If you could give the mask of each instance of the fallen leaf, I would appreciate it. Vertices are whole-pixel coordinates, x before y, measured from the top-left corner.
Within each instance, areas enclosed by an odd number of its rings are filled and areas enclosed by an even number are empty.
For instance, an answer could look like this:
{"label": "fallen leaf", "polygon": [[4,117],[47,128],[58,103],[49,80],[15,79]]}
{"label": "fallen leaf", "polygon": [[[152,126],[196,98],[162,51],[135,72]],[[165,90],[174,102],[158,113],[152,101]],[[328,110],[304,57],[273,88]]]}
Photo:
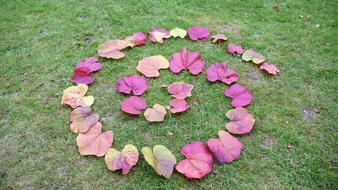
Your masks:
{"label": "fallen leaf", "polygon": [[213,35],[211,38],[213,43],[224,41],[226,41],[228,38],[223,34],[216,34],[218,35]]}
{"label": "fallen leaf", "polygon": [[97,114],[93,114],[90,107],[77,107],[77,108],[73,110],[70,114],[70,121],[71,123],[70,128],[72,132],[77,133],[86,133],[91,127],[97,123],[99,119],[99,115]]}
{"label": "fallen leaf", "polygon": [[194,75],[197,75],[203,71],[205,62],[203,61],[199,52],[189,52],[187,48],[183,48],[178,52],[173,54],[170,63],[170,71],[174,73],[179,73],[183,70],[189,70],[190,73]]}
{"label": "fallen leaf", "polygon": [[247,109],[241,107],[237,107],[237,108],[227,111],[226,115],[230,120],[230,122],[225,125],[225,128],[231,133],[240,135],[249,133],[252,129],[255,122],[255,120],[251,114],[247,111]]}
{"label": "fallen leaf", "polygon": [[146,101],[141,98],[137,96],[132,96],[126,99],[121,102],[120,107],[121,111],[122,111],[129,114],[134,115],[138,115],[142,112],[141,111],[147,108],[147,104]]}
{"label": "fallen leaf", "polygon": [[163,121],[165,116],[167,112],[165,107],[159,104],[157,104],[155,103],[153,107],[154,108],[147,108],[144,114],[146,120],[150,122],[159,122]]}
{"label": "fallen leaf", "polygon": [[210,138],[207,143],[210,151],[211,151],[216,158],[218,162],[218,163],[222,164],[226,163],[230,163],[235,160],[238,160],[240,156],[242,148],[242,144],[238,139],[234,137],[229,133],[224,131],[225,130],[221,130],[218,132],[219,138]]}
{"label": "fallen leaf", "polygon": [[172,99],[169,104],[170,106],[170,112],[173,113],[179,113],[184,112],[190,108],[190,105],[183,99]]}
{"label": "fallen leaf", "polygon": [[245,61],[253,61],[253,63],[258,64],[260,64],[264,62],[265,61],[265,57],[262,54],[258,53],[251,49],[247,50],[242,54],[242,59]]}
{"label": "fallen leaf", "polygon": [[190,27],[187,31],[188,34],[191,40],[195,41],[200,40],[208,40],[209,36],[209,33],[208,28],[204,27],[194,26],[195,27]]}
{"label": "fallen leaf", "polygon": [[89,84],[93,83],[95,79],[94,78],[91,73],[99,70],[103,67],[102,66],[98,61],[96,57],[90,57],[80,61],[77,65],[71,78],[71,80],[77,84],[81,83],[85,84]]}
{"label": "fallen leaf", "polygon": [[233,70],[228,68],[227,64],[223,64],[215,63],[217,64],[213,64],[207,69],[206,74],[207,80],[211,82],[221,81],[221,82],[229,85],[238,80],[239,78],[238,74]]}
{"label": "fallen leaf", "polygon": [[175,156],[171,153],[169,149],[162,145],[155,145],[152,151],[149,147],[143,147],[141,151],[147,163],[153,167],[158,174],[167,178],[169,178],[172,174],[174,167],[177,162]]}
{"label": "fallen leaf", "polygon": [[227,50],[228,54],[233,55],[242,55],[244,51],[241,47],[241,46],[233,44],[228,44],[227,46]]}
{"label": "fallen leaf", "polygon": [[133,94],[138,96],[143,94],[147,89],[148,85],[147,80],[146,81],[143,77],[136,75],[129,75],[123,77],[116,82],[116,88],[118,92],[126,94],[129,94],[133,93]]}
{"label": "fallen leaf", "polygon": [[187,97],[193,96],[192,95],[191,93],[194,87],[193,86],[193,85],[183,82],[175,82],[171,84],[167,87],[168,92],[175,98],[178,99],[185,99]]}
{"label": "fallen leaf", "polygon": [[233,99],[231,103],[232,106],[235,107],[244,107],[248,105],[252,102],[252,96],[251,91],[244,87],[238,84],[233,84],[235,85],[229,86],[231,87],[225,90],[224,95],[228,97]]}
{"label": "fallen leaf", "polygon": [[164,39],[169,38],[171,37],[170,32],[169,32],[166,30],[162,28],[157,28],[159,29],[153,29],[148,33],[149,37],[149,38],[151,41],[157,43],[155,42],[162,44],[164,43]]}
{"label": "fallen leaf", "polygon": [[181,150],[181,152],[186,158],[186,159],[179,161],[177,165],[175,167],[178,172],[185,175],[188,178],[195,178],[199,179],[204,177],[206,175],[212,171],[213,165],[213,159],[208,149],[206,144],[203,142],[193,142],[195,143],[188,144],[184,146]]}
{"label": "fallen leaf", "polygon": [[98,53],[100,57],[111,58],[116,59],[120,59],[124,57],[125,55],[124,53],[120,51],[128,47],[132,47],[134,45],[128,41],[124,40],[120,40],[116,39],[117,40],[111,40],[107,41],[104,43],[99,45],[98,48]]}
{"label": "fallen leaf", "polygon": [[177,27],[175,28],[174,29],[170,31],[170,35],[176,38],[177,37],[183,38],[187,35],[187,31],[183,29]]}
{"label": "fallen leaf", "polygon": [[279,69],[274,65],[273,64],[269,64],[266,62],[260,65],[260,69],[266,72],[271,75],[277,75],[279,73]]}
{"label": "fallen leaf", "polygon": [[61,102],[61,104],[66,104],[72,107],[73,108],[75,108],[79,106],[84,107],[90,107],[94,102],[94,97],[92,96],[84,96],[86,93],[88,89],[88,86],[85,84],[79,84],[76,86],[71,86],[64,90],[63,95]]}
{"label": "fallen leaf", "polygon": [[134,145],[128,144],[127,145],[126,144],[121,152],[115,149],[111,148],[108,150],[105,156],[105,162],[109,170],[115,171],[118,170],[122,170],[122,174],[124,175],[128,173],[134,165],[138,162],[139,154],[138,150],[137,149]]}
{"label": "fallen leaf", "polygon": [[133,45],[131,46],[144,46],[146,43],[147,39],[146,35],[142,32],[137,32],[133,34],[134,35],[129,36],[124,40],[127,41]]}
{"label": "fallen leaf", "polygon": [[97,122],[94,126],[90,128],[90,130],[85,133],[79,133],[76,139],[77,145],[79,149],[80,154],[83,155],[94,155],[98,157],[104,156],[108,150],[112,145],[113,139],[113,134],[111,131],[107,131],[103,133],[101,133],[101,123]]}
{"label": "fallen leaf", "polygon": [[156,56],[152,56],[144,58],[138,62],[137,70],[147,77],[157,77],[160,75],[159,70],[161,69],[165,69],[169,67],[169,62],[166,58],[161,55],[154,55]]}

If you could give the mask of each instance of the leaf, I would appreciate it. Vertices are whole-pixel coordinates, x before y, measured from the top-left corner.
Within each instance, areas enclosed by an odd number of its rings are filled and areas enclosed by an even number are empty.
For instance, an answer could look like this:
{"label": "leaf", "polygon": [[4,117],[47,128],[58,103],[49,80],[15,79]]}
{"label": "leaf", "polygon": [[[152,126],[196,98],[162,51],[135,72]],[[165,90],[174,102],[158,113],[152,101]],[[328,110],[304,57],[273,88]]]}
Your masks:
{"label": "leaf", "polygon": [[75,108],[79,106],[86,107],[90,107],[94,102],[94,97],[92,96],[84,96],[86,93],[88,89],[88,86],[85,84],[79,84],[76,86],[71,86],[64,90],[63,95],[61,102],[61,104],[66,104],[72,107],[73,108]]}
{"label": "leaf", "polygon": [[174,29],[170,31],[170,35],[176,38],[177,37],[183,38],[187,35],[187,31],[183,29],[176,27]]}
{"label": "leaf", "polygon": [[154,55],[156,56],[152,56],[144,58],[138,62],[137,70],[147,77],[157,77],[160,75],[159,70],[161,69],[165,69],[169,67],[169,62],[166,58],[161,55]]}
{"label": "leaf", "polygon": [[146,120],[150,122],[159,122],[163,121],[166,114],[167,113],[165,107],[159,104],[157,104],[155,103],[153,107],[154,108],[147,108],[144,114]]}
{"label": "leaf", "polygon": [[199,179],[204,177],[206,175],[212,171],[213,165],[213,159],[207,148],[206,144],[203,142],[193,142],[195,143],[188,144],[184,146],[181,150],[181,153],[187,158],[184,160],[179,161],[177,165],[175,167],[178,172],[183,174],[188,178],[195,178]]}
{"label": "leaf", "polygon": [[224,95],[233,99],[231,103],[232,106],[235,107],[244,107],[248,105],[252,102],[252,96],[251,91],[244,87],[238,84],[233,84],[235,85],[230,86],[230,88],[226,89],[224,93]]}
{"label": "leaf", "polygon": [[146,43],[147,39],[146,35],[142,32],[137,32],[133,34],[134,35],[129,36],[124,40],[127,41],[133,45],[131,46],[144,46]]}
{"label": "leaf", "polygon": [[271,75],[277,75],[278,72],[279,74],[279,69],[274,65],[273,64],[269,64],[266,62],[260,65],[260,69],[266,72]]}
{"label": "leaf", "polygon": [[234,137],[229,133],[224,131],[225,130],[221,130],[218,132],[219,138],[213,138],[209,139],[207,143],[210,151],[211,151],[216,158],[218,162],[218,163],[222,164],[226,163],[230,163],[235,160],[238,160],[240,156],[242,148],[242,144],[238,139]]}
{"label": "leaf", "polygon": [[99,70],[103,67],[102,66],[98,61],[96,57],[90,57],[80,61],[77,65],[71,78],[71,80],[77,84],[82,83],[86,84],[90,84],[94,82],[95,79],[94,78],[91,74],[91,73]]}
{"label": "leaf", "polygon": [[218,35],[213,35],[211,38],[213,43],[216,43],[218,40],[218,42],[225,41],[228,39],[224,34],[216,34]]}
{"label": "leaf", "polygon": [[94,155],[98,157],[104,156],[108,150],[112,145],[113,139],[113,134],[111,131],[107,131],[103,133],[101,133],[101,123],[97,122],[94,126],[90,128],[90,130],[85,133],[79,133],[76,139],[77,145],[79,149],[80,154],[83,155]]}
{"label": "leaf", "polygon": [[225,127],[230,133],[234,134],[238,134],[240,135],[249,133],[252,129],[255,122],[255,120],[251,114],[247,111],[247,109],[241,107],[237,107],[237,108],[230,110],[226,113],[226,115],[230,120],[230,122],[225,125]]}
{"label": "leaf", "polygon": [[189,109],[190,107],[190,105],[183,99],[174,99],[172,100],[171,100],[169,104],[171,108],[170,107],[170,112],[173,113],[178,113],[183,112]]}
{"label": "leaf", "polygon": [[149,147],[143,147],[141,151],[147,163],[153,167],[158,174],[167,178],[169,178],[172,174],[174,167],[177,162],[175,156],[171,153],[169,149],[162,145],[155,145],[152,151]]}
{"label": "leaf", "polygon": [[227,50],[228,54],[233,55],[242,55],[244,51],[241,47],[241,46],[233,44],[228,44],[227,46]]}
{"label": "leaf", "polygon": [[132,47],[134,45],[128,41],[115,39],[116,40],[111,40],[107,41],[104,43],[99,45],[98,48],[98,53],[100,57],[111,58],[116,59],[120,59],[124,57],[125,55],[124,53],[120,51],[128,47]]}
{"label": "leaf", "polygon": [[169,38],[171,37],[170,33],[166,30],[162,28],[157,28],[159,29],[152,29],[149,33],[148,32],[149,38],[151,41],[157,43],[155,42],[162,44],[164,43],[164,40],[162,39]]}
{"label": "leaf", "polygon": [[175,98],[178,99],[185,99],[187,97],[193,96],[192,95],[191,93],[194,87],[193,86],[193,85],[183,82],[175,82],[171,84],[167,87],[168,92]]}
{"label": "leaf", "polygon": [[179,73],[183,70],[189,70],[190,73],[194,75],[197,75],[203,71],[205,62],[201,59],[201,56],[199,52],[189,52],[187,48],[183,48],[178,52],[173,54],[170,63],[170,71],[174,73]]}
{"label": "leaf", "polygon": [[247,50],[242,54],[242,59],[245,61],[253,61],[253,63],[258,64],[260,64],[264,62],[265,61],[265,57],[259,53],[258,53],[251,49]]}
{"label": "leaf", "polygon": [[84,133],[88,131],[91,127],[97,123],[99,119],[99,115],[97,114],[93,114],[90,107],[79,107],[75,109],[70,113],[70,121],[71,123],[70,128],[72,132],[77,133]]}
{"label": "leaf", "polygon": [[191,40],[195,41],[200,40],[208,40],[209,36],[209,33],[208,28],[204,27],[194,26],[196,27],[190,27],[187,31],[189,36]]}
{"label": "leaf", "polygon": [[215,63],[217,64],[213,64],[207,69],[206,74],[207,80],[211,82],[221,81],[221,82],[229,85],[238,80],[239,78],[238,74],[233,70],[228,68],[227,64],[223,64]]}
{"label": "leaf", "polygon": [[108,150],[105,156],[105,162],[109,170],[115,171],[118,170],[122,170],[122,174],[124,175],[128,173],[134,165],[138,162],[139,154],[138,150],[137,149],[134,145],[128,144],[127,145],[126,144],[121,152],[115,149],[111,148]]}
{"label": "leaf", "polygon": [[137,75],[129,75],[123,77],[116,82],[116,88],[118,92],[126,94],[129,94],[133,93],[133,94],[138,96],[143,94],[147,89],[148,88],[148,84],[146,80],[142,77]]}
{"label": "leaf", "polygon": [[138,115],[142,112],[141,111],[147,108],[147,104],[146,101],[141,98],[137,96],[132,96],[128,98],[121,102],[120,107],[121,111],[122,111],[129,114],[134,115]]}

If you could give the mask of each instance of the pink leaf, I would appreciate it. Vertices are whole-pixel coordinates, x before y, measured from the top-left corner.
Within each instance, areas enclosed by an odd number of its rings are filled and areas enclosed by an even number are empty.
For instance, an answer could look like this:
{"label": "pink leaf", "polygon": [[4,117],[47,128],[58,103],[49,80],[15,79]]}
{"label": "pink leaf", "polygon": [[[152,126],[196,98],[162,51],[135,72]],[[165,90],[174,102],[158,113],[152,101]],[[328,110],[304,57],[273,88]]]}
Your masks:
{"label": "pink leaf", "polygon": [[216,34],[218,35],[213,35],[211,38],[213,39],[212,42],[215,43],[218,41],[221,42],[222,41],[226,41],[228,38],[223,34]]}
{"label": "pink leaf", "polygon": [[231,103],[232,106],[235,107],[244,107],[248,105],[252,102],[252,96],[251,91],[244,87],[238,84],[234,84],[229,88],[225,90],[224,95],[233,99]]}
{"label": "pink leaf", "polygon": [[279,74],[279,69],[274,65],[273,64],[269,64],[266,62],[260,65],[260,69],[266,72],[271,75],[277,75],[278,72]]}
{"label": "pink leaf", "polygon": [[192,95],[191,93],[193,89],[193,85],[183,82],[175,82],[171,84],[167,87],[168,92],[174,97],[177,99],[185,99],[186,97],[190,97]]}
{"label": "pink leaf", "polygon": [[187,31],[189,36],[191,40],[195,41],[200,40],[208,40],[209,36],[209,32],[207,28],[206,27],[202,27],[196,26],[194,27],[190,27]]}
{"label": "pink leaf", "polygon": [[76,133],[81,132],[79,133],[84,133],[86,132],[93,126],[97,123],[99,119],[99,115],[95,114],[93,114],[90,107],[79,107],[75,109],[70,113],[70,120],[71,124],[70,128],[72,132]]}
{"label": "pink leaf", "polygon": [[157,28],[159,29],[152,29],[149,33],[148,32],[149,38],[152,42],[156,42],[162,44],[164,43],[164,40],[162,39],[169,38],[171,37],[170,32],[162,28]]}
{"label": "pink leaf", "polygon": [[71,78],[71,80],[77,84],[82,83],[86,84],[90,84],[94,82],[95,79],[94,78],[91,73],[99,70],[103,67],[102,66],[98,61],[96,57],[90,57],[80,61],[77,65]]}
{"label": "pink leaf", "polygon": [[228,44],[227,47],[227,52],[231,55],[242,55],[244,51],[241,47],[241,46],[238,45],[238,46],[234,44]]}
{"label": "pink leaf", "polygon": [[129,43],[133,44],[133,46],[144,46],[146,43],[147,39],[146,35],[142,32],[139,32],[135,33],[132,35],[126,38],[125,40],[131,42]]}
{"label": "pink leaf", "polygon": [[183,99],[175,99],[171,100],[169,104],[171,108],[170,107],[170,112],[173,113],[178,113],[183,112],[190,108],[190,105]]}
{"label": "pink leaf", "polygon": [[147,108],[147,104],[146,101],[141,98],[137,96],[132,96],[128,98],[121,102],[120,107],[121,111],[122,111],[129,114],[134,115],[138,115],[142,112],[141,111]]}
{"label": "pink leaf", "polygon": [[199,52],[189,52],[187,48],[183,48],[179,51],[181,52],[174,53],[171,59],[170,64],[170,71],[174,73],[179,73],[183,70],[189,70],[190,73],[194,75],[197,75],[203,71],[205,62],[203,61]]}
{"label": "pink leaf", "polygon": [[181,160],[175,167],[178,172],[183,174],[188,178],[195,178],[199,179],[203,177],[212,171],[213,165],[213,159],[207,148],[206,144],[203,142],[193,142],[195,143],[185,145],[181,150],[181,152],[186,158],[185,160]]}
{"label": "pink leaf", "polygon": [[116,84],[116,88],[118,92],[126,94],[131,94],[131,92],[135,95],[139,96],[140,95],[144,93],[147,89],[148,85],[146,80],[142,77],[137,75],[127,75],[129,76],[125,76],[118,80]]}
{"label": "pink leaf", "polygon": [[242,144],[238,139],[234,137],[229,133],[224,131],[225,130],[221,130],[218,132],[219,138],[217,139],[218,138],[213,138],[209,139],[207,143],[210,151],[211,151],[216,158],[219,164],[229,163],[235,160],[238,160],[240,156],[242,148]]}
{"label": "pink leaf", "polygon": [[207,69],[206,74],[207,80],[211,82],[221,81],[221,82],[229,85],[238,80],[239,76],[237,74],[234,70],[228,68],[227,64],[220,64],[216,63],[218,64],[213,64]]}
{"label": "pink leaf", "polygon": [[90,130],[85,133],[79,133],[79,134],[76,139],[77,145],[79,149],[80,154],[83,155],[94,155],[98,157],[104,156],[108,150],[112,145],[113,139],[113,134],[111,131],[107,131],[103,133],[101,133],[101,123],[97,122],[94,126],[90,128]]}
{"label": "pink leaf", "polygon": [[251,132],[252,129],[255,122],[255,120],[251,114],[247,111],[247,109],[240,107],[227,111],[226,115],[230,120],[230,122],[225,125],[225,127],[230,133],[234,134],[238,134],[240,135],[245,134]]}

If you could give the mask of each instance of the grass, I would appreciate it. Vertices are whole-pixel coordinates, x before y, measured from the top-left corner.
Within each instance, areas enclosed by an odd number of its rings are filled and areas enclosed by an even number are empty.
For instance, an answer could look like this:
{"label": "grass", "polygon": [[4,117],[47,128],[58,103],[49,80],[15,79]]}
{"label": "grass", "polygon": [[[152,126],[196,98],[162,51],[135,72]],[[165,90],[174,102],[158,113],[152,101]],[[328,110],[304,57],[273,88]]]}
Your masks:
{"label": "grass", "polygon": [[[261,0],[243,1],[121,1],[13,1],[1,1],[0,47],[0,189],[180,189],[337,189],[337,78],[338,74],[337,19],[337,1],[303,0],[265,1]],[[90,86],[88,94],[95,96],[94,111],[100,115],[104,130],[112,130],[114,134],[114,147],[120,149],[129,142],[139,147],[162,144],[168,147],[179,160],[183,158],[179,151],[184,144],[197,140],[206,140],[217,135],[227,121],[224,113],[231,108],[229,99],[223,96],[224,84],[207,84],[204,75],[193,77],[185,71],[177,76],[164,69],[158,79],[150,79],[148,92],[144,97],[150,105],[157,103],[167,104],[170,98],[160,85],[178,81],[184,81],[194,84],[193,98],[199,98],[201,105],[192,107],[187,113],[177,116],[167,116],[163,123],[150,124],[142,118],[132,118],[119,111],[119,102],[126,97],[114,91],[114,82],[124,75],[135,73],[138,60],[151,55],[161,54],[169,59],[172,54],[185,46],[192,50],[200,51],[207,65],[217,62],[226,62],[240,74],[240,83],[253,90],[254,102],[248,108],[257,120],[253,132],[240,138],[245,147],[240,160],[228,165],[215,165],[213,172],[202,180],[188,180],[176,172],[169,180],[159,177],[141,156],[139,162],[128,175],[123,176],[118,172],[107,171],[103,158],[79,156],[75,142],[76,135],[70,133],[68,120],[70,109],[60,104],[63,89],[73,85],[69,79],[76,64],[79,60],[96,54],[96,47],[105,40],[124,37],[138,31],[146,32],[155,26],[170,29],[176,27],[187,28],[193,25],[207,26],[213,34],[225,33],[231,42],[240,44],[245,48],[251,47],[267,56],[270,62],[279,66],[282,73],[276,77],[269,77],[261,73],[258,68],[237,58],[227,55],[224,44],[220,47],[209,42],[192,42],[186,38],[167,40],[164,45],[147,43],[146,47],[132,49],[126,53],[126,57],[119,61],[100,59],[104,69],[95,74],[96,82]],[[173,133],[172,139],[165,136],[169,131]]]}

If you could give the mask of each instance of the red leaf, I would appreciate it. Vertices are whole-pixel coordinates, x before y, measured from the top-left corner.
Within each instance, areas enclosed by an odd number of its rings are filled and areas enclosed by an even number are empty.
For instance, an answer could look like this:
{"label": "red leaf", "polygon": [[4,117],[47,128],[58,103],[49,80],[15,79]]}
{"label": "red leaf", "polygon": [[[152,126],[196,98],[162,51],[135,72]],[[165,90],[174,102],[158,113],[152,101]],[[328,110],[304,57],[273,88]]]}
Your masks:
{"label": "red leaf", "polygon": [[174,53],[171,59],[170,64],[170,71],[174,73],[179,73],[183,70],[189,70],[190,73],[194,75],[197,75],[203,71],[205,62],[202,60],[199,52],[189,52],[187,48],[183,48],[179,51],[181,52]]}

